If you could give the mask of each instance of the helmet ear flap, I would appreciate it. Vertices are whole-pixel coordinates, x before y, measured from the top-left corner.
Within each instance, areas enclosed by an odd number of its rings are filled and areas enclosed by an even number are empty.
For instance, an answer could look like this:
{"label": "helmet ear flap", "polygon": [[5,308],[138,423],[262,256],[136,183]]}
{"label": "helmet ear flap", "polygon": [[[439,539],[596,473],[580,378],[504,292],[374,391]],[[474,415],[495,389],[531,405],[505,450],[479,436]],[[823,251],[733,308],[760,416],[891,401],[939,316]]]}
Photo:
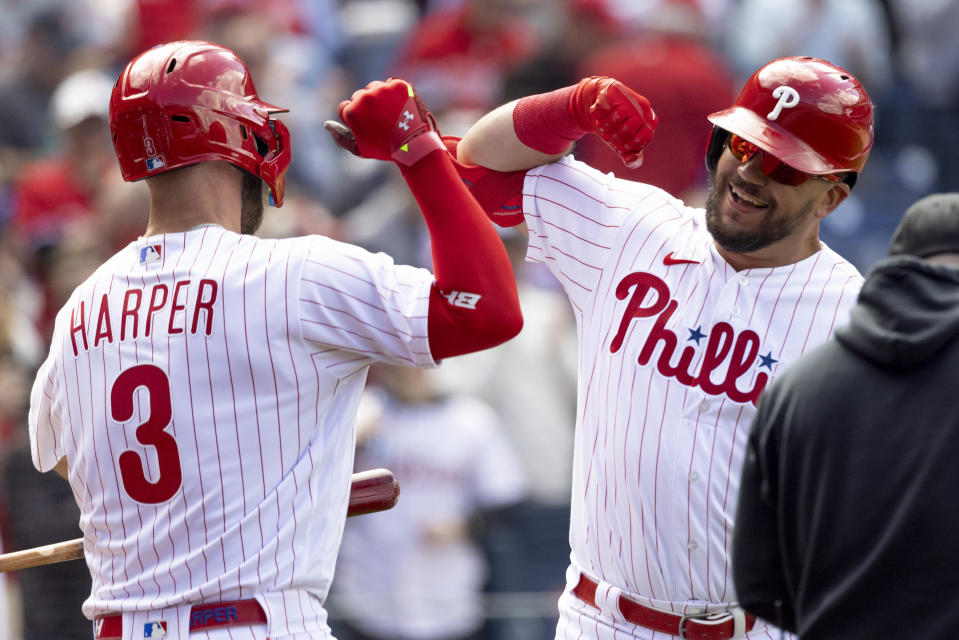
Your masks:
{"label": "helmet ear flap", "polygon": [[729,132],[717,126],[713,126],[705,158],[706,166],[707,170],[711,173],[715,171],[718,165],[719,158],[723,151],[729,136]]}

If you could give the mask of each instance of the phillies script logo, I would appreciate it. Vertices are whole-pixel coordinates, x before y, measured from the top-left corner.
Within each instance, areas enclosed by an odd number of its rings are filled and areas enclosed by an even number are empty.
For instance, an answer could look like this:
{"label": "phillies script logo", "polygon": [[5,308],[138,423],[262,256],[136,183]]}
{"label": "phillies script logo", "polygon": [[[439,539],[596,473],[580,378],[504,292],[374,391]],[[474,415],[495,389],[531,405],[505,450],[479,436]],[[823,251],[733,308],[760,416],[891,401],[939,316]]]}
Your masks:
{"label": "phillies script logo", "polygon": [[[666,326],[678,306],[678,301],[670,299],[669,286],[661,279],[649,273],[637,272],[625,276],[618,285],[615,294],[620,301],[629,297],[619,328],[610,345],[610,351],[615,354],[621,347],[632,319],[657,317],[638,356],[638,364],[648,364],[658,343],[663,342],[663,348],[656,365],[662,375],[674,378],[682,384],[692,387],[698,386],[709,395],[727,395],[732,401],[756,403],[769,378],[766,372],[759,372],[752,390],[742,391],[736,385],[736,381],[750,370],[757,359],[761,341],[755,331],[747,329],[737,334],[729,323],[719,322],[710,331],[699,375],[694,374],[690,369],[697,351],[690,345],[683,347],[676,365],[671,365],[679,340],[677,335]],[[710,375],[724,364],[728,365],[724,379],[717,383]],[[642,305],[651,292],[655,294],[647,305]]]}

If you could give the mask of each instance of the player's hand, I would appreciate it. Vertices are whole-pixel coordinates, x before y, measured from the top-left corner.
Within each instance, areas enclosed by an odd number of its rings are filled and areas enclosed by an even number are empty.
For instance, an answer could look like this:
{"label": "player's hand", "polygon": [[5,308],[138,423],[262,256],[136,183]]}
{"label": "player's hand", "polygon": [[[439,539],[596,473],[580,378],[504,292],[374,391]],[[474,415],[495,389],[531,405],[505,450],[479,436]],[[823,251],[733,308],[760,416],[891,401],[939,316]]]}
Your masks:
{"label": "player's hand", "polygon": [[353,94],[351,98],[340,103],[337,113],[346,126],[329,120],[325,125],[338,145],[360,156],[384,160],[393,160],[403,165],[410,166],[429,153],[445,149],[436,130],[435,121],[423,102],[414,92],[411,84],[399,79],[390,79],[385,82],[375,81]]}
{"label": "player's hand", "polygon": [[574,116],[581,127],[596,134],[619,155],[627,167],[634,168],[641,166],[643,159],[643,151],[652,139],[657,123],[657,118],[648,100],[614,78],[602,76],[586,77],[578,83],[571,106]]}

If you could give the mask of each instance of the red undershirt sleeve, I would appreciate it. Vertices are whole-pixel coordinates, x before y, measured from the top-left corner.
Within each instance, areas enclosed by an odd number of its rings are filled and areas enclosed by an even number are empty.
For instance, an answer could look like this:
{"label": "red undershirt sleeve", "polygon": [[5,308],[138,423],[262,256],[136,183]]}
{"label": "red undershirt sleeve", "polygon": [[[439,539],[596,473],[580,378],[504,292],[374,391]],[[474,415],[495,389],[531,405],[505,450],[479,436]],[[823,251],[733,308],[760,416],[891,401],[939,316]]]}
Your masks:
{"label": "red undershirt sleeve", "polygon": [[478,203],[469,193],[459,177],[448,154],[434,151],[410,168],[400,167],[412,193],[420,207],[429,230],[435,280],[429,303],[428,336],[431,352],[435,360],[493,347],[515,336],[522,329],[522,319],[513,271],[506,251],[497,233]]}

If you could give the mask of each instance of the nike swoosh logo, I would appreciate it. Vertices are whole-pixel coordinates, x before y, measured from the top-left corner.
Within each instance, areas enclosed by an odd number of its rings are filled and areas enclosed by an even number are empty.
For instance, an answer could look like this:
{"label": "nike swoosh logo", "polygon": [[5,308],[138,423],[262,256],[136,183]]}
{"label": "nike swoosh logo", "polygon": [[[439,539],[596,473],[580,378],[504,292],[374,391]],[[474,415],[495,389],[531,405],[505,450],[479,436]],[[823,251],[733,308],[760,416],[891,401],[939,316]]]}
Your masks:
{"label": "nike swoosh logo", "polygon": [[673,252],[669,252],[663,259],[663,264],[667,266],[675,265],[680,264],[698,264],[702,261],[698,260],[687,259],[673,258]]}

